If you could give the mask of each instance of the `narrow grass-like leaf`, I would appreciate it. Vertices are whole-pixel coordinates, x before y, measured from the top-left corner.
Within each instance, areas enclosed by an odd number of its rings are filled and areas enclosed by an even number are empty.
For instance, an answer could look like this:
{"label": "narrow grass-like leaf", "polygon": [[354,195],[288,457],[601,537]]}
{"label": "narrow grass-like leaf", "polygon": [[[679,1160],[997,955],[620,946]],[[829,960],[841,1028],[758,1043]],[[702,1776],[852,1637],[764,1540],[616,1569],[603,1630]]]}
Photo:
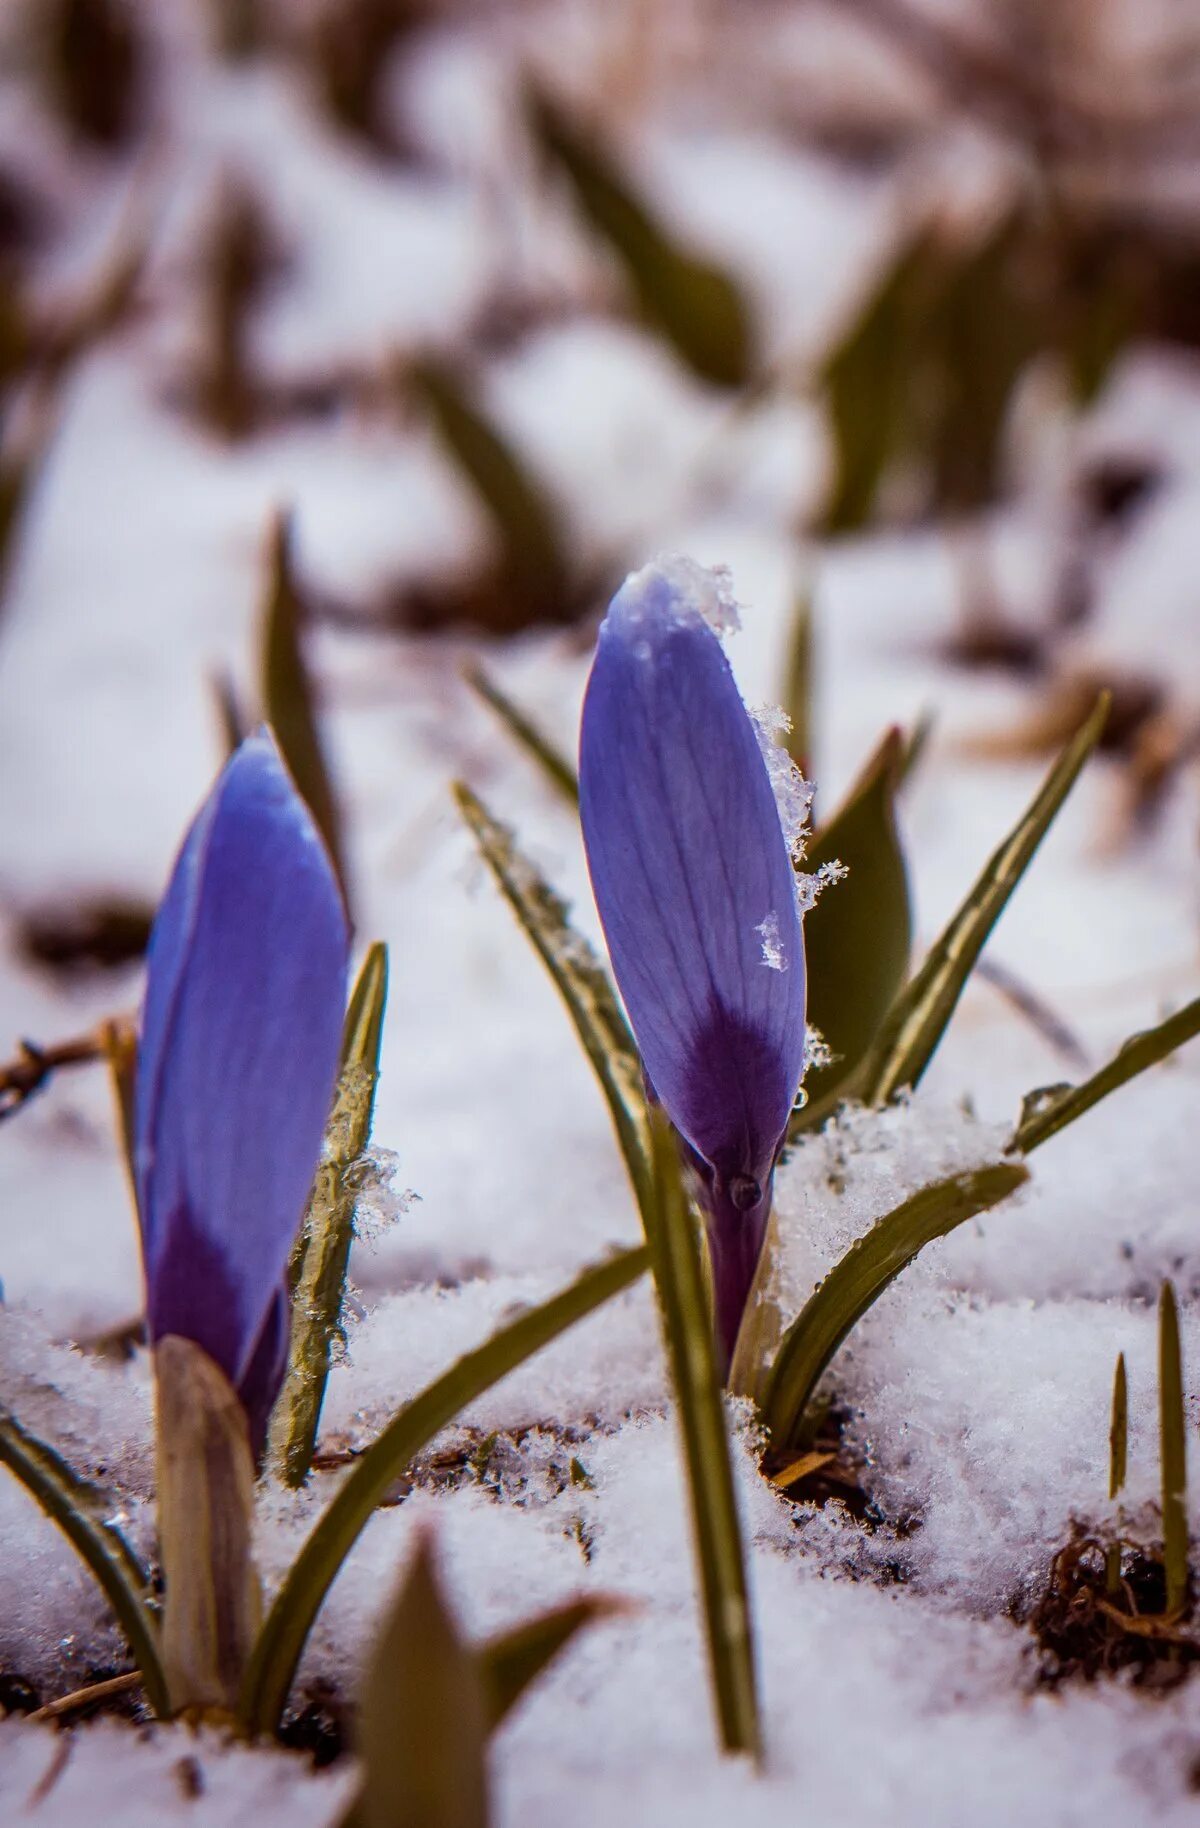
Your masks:
{"label": "narrow grass-like leaf", "polygon": [[683,1434],[695,1542],[702,1587],[712,1683],[724,1750],[760,1756],[761,1748],[751,1626],[741,1534],[731,1464],[724,1401],[714,1352],[712,1319],[705,1288],[700,1237],[684,1193],[676,1137],[664,1118],[656,1114],[652,1120],[652,1186],[643,1214],[663,1321],[663,1327]]}
{"label": "narrow grass-like leaf", "polygon": [[794,605],[791,636],[788,650],[783,707],[790,721],[789,752],[803,774],[808,775],[813,761],[815,688],[813,645],[813,604],[811,594],[806,591],[797,595]]}
{"label": "narrow grass-like leaf", "polygon": [[290,1568],[268,1614],[246,1675],[239,1706],[240,1719],[251,1733],[272,1733],[279,1722],[305,1640],[332,1582],[387,1489],[429,1442],[468,1404],[574,1324],[636,1281],[649,1265],[648,1251],[641,1246],[621,1252],[590,1268],[548,1301],[525,1312],[459,1359],[407,1404],[360,1456],[319,1519]]}
{"label": "narrow grass-like leaf", "polygon": [[226,669],[217,669],[210,676],[211,693],[224,755],[226,759],[233,754],[249,733],[233,680]]}
{"label": "narrow grass-like leaf", "polygon": [[501,689],[479,663],[473,661],[463,668],[463,678],[470,687],[497,715],[517,742],[536,763],[555,790],[575,808],[578,804],[578,780],[575,768],[538,726]]}
{"label": "narrow grass-like leaf", "polygon": [[567,180],[582,214],[621,262],[643,318],[670,342],[679,356],[700,378],[724,386],[742,386],[751,379],[754,367],[753,333],[746,304],[731,275],[685,250],[669,236],[607,150],[579,128],[548,95],[531,87],[528,94],[528,118],[537,145]]}
{"label": "narrow grass-like leaf", "polygon": [[370,1141],[388,978],[387,946],[376,942],[368,952],[350,1000],[343,1032],[340,1070],[323,1152],[291,1261],[292,1319],[287,1374],[271,1421],[271,1453],[284,1484],[298,1488],[310,1471],[333,1348],[340,1334],[346,1275],[353,1236],[356,1190],[352,1170]]}
{"label": "narrow grass-like leaf", "polygon": [[1088,719],[1058,757],[1029,807],[988,862],[977,883],[928,954],[920,970],[897,998],[865,1061],[854,1089],[867,1105],[887,1103],[902,1088],[916,1086],[929,1063],[961,995],[978,955],[1101,735],[1108,715],[1110,697],[1104,692]]}
{"label": "narrow grass-like leaf", "polygon": [[1163,1523],[1163,1555],[1166,1591],[1166,1617],[1175,1619],[1185,1611],[1189,1592],[1189,1553],[1187,1511],[1186,1429],[1184,1409],[1181,1353],[1176,1298],[1170,1281],[1162,1284],[1159,1308],[1159,1368],[1161,1491]]}
{"label": "narrow grass-like leaf", "polygon": [[825,532],[846,532],[860,526],[869,518],[882,477],[905,436],[909,356],[916,328],[929,301],[938,264],[930,238],[923,231],[902,248],[826,360],[822,377],[828,403],[837,458],[837,471],[822,520]]}
{"label": "narrow grass-like leaf", "polygon": [[268,586],[262,616],[261,687],[264,712],[273,727],[287,766],[327,845],[348,905],[349,901],[344,839],[339,807],[322,746],[315,695],[303,648],[306,609],[296,581],[293,557],[291,516],[283,513],[275,515],[270,529]]}
{"label": "narrow grass-like leaf", "polygon": [[1111,1093],[1162,1060],[1200,1032],[1200,997],[1155,1027],[1132,1036],[1103,1068],[1079,1085],[1055,1085],[1031,1092],[1024,1098],[1020,1122],[1013,1139],[1013,1148],[1027,1154],[1069,1125]]}
{"label": "narrow grass-like leaf", "polygon": [[618,1140],[642,1211],[650,1193],[650,1152],[646,1105],[639,1058],[607,973],[587,942],[569,924],[566,906],[518,849],[511,833],[495,820],[475,794],[462,783],[454,783],[455,798],[499,886],[554,981],[599,1080],[613,1118]]}
{"label": "narrow grass-like leaf", "polygon": [[108,1066],[113,1095],[119,1141],[131,1199],[136,1207],[136,1175],[134,1157],[134,1104],[137,1064],[138,1036],[136,1026],[130,1019],[117,1017],[101,1022],[97,1032]]}
{"label": "narrow grass-like leaf", "polygon": [[[1120,1494],[1126,1482],[1128,1438],[1128,1388],[1125,1356],[1122,1351],[1117,1358],[1114,1376],[1110,1430],[1109,1500],[1114,1501]],[[1119,1537],[1108,1544],[1105,1554],[1105,1591],[1112,1600],[1119,1596],[1121,1580],[1121,1542]]]}
{"label": "narrow grass-like leaf", "polygon": [[606,1595],[584,1596],[543,1612],[479,1643],[475,1651],[483,1681],[488,1731],[495,1731],[533,1682],[584,1626],[627,1609],[623,1602]]}
{"label": "narrow grass-like leaf", "polygon": [[151,1609],[152,1591],[149,1576],[119,1531],[103,1517],[109,1505],[101,1491],[79,1475],[52,1448],[32,1435],[9,1410],[0,1409],[0,1457],[49,1518],[58,1526],[89,1569],[111,1605],[143,1677],[146,1694],[156,1714],[165,1719],[170,1711],[167,1687],[162,1665],[158,1628]]}
{"label": "narrow grass-like leaf", "polygon": [[1118,1354],[1115,1368],[1111,1408],[1109,1498],[1114,1501],[1125,1487],[1127,1473],[1128,1431],[1128,1388],[1125,1356],[1123,1352]]}
{"label": "narrow grass-like leaf", "polygon": [[445,364],[426,359],[405,369],[404,380],[421,401],[446,448],[492,522],[502,551],[502,565],[509,587],[527,600],[527,610],[521,620],[565,618],[569,570],[558,516],[544,490],[454,372]]}
{"label": "narrow grass-like leaf", "polygon": [[1027,1168],[1020,1162],[1002,1162],[974,1171],[957,1174],[923,1188],[877,1222],[830,1270],[784,1335],[768,1380],[761,1408],[775,1444],[782,1448],[799,1440],[805,1414],[821,1376],[853,1327],[923,1248],[981,1212],[999,1204],[1029,1178]]}
{"label": "narrow grass-like leaf", "polygon": [[810,1069],[805,1081],[811,1103],[796,1113],[792,1133],[808,1127],[821,1102],[848,1085],[875,1040],[905,981],[911,944],[911,912],[906,868],[896,823],[895,797],[902,751],[902,734],[895,728],[887,733],[839,810],[809,843],[803,860],[806,872],[839,861],[849,870],[846,879],[830,884],[805,917],[804,929],[808,992],[808,1018],[828,1045],[834,1058],[827,1067]]}
{"label": "narrow grass-like leaf", "polygon": [[365,1828],[486,1828],[489,1813],[486,1756],[487,1726],[484,1682],[479,1662],[461,1634],[442,1593],[428,1534],[422,1534],[397,1598],[388,1613],[369,1660],[359,1704],[357,1742],[364,1778],[354,1817]]}
{"label": "narrow grass-like leaf", "polygon": [[898,784],[904,784],[920,765],[936,724],[936,714],[927,707],[917,717],[906,737],[899,768]]}

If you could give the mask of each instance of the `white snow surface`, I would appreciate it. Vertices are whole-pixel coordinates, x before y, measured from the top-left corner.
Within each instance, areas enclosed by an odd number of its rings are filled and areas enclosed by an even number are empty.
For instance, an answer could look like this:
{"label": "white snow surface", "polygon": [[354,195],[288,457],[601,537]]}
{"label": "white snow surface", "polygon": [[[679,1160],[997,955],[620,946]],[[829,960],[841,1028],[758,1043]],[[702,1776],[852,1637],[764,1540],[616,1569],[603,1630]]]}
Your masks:
{"label": "white snow surface", "polygon": [[[159,27],[177,90],[152,309],[81,368],[22,540],[0,637],[0,1034],[53,1040],[138,1001],[137,971],[64,985],[18,956],[15,913],[42,900],[114,891],[154,897],[220,756],[207,679],[220,666],[250,687],[266,515],[292,504],[302,571],[338,599],[365,602],[397,576],[434,576],[483,550],[487,529],[422,429],[345,416],[221,448],[173,405],[168,384],[193,332],[182,268],[198,205],[230,166],[258,182],[294,257],[255,334],[275,380],[453,341],[507,275],[530,297],[577,303],[486,366],[487,401],[563,506],[582,554],[676,552],[729,569],[744,613],[728,650],[748,703],[778,698],[798,576],[815,579],[819,811],[827,812],[886,726],[935,710],[934,736],[902,802],[921,944],[931,939],[1036,786],[1044,761],[989,759],[976,740],[1026,716],[1029,689],[1002,673],[951,671],[938,653],[957,616],[956,547],[945,530],[884,531],[799,554],[794,527],[825,486],[829,439],[802,390],[735,416],[639,330],[601,317],[593,257],[565,208],[543,202],[526,170],[506,214],[496,200],[520,147],[512,110],[519,56],[612,56],[604,26],[567,7],[543,39],[533,18],[432,27],[397,91],[411,130],[440,165],[396,172],[335,141],[284,79],[220,69],[192,29]],[[840,1506],[792,1505],[763,1479],[746,1410],[731,1407],[768,1746],[762,1775],[716,1752],[674,1414],[648,1286],[623,1294],[464,1411],[438,1450],[498,1437],[484,1466],[455,1480],[426,1455],[408,1496],[376,1513],[324,1608],[300,1674],[348,1691],[418,1529],[435,1524],[448,1592],[472,1635],[582,1590],[622,1595],[635,1605],[577,1640],[497,1736],[492,1763],[500,1828],[769,1825],[794,1819],[904,1828],[1109,1828],[1194,1822],[1200,1747],[1194,1684],[1155,1698],[1120,1682],[1038,1691],[1030,1637],[1009,1611],[1038,1590],[1074,1522],[1107,1522],[1109,1391],[1119,1349],[1131,1376],[1129,1528],[1156,1541],[1155,1298],[1168,1274],[1181,1295],[1188,1421],[1200,1415],[1200,1209],[1197,1204],[1198,1043],[1040,1150],[1020,1195],[925,1252],[851,1336],[830,1376],[883,1522],[869,1531]],[[532,632],[504,644],[325,627],[312,644],[348,823],[360,938],[390,942],[391,986],[375,1132],[382,1189],[353,1261],[354,1315],[322,1418],[325,1446],[357,1446],[459,1353],[639,1232],[601,1099],[554,992],[457,824],[447,784],[470,779],[599,936],[573,819],[460,681],[469,651],[571,749],[592,632]],[[0,1399],[104,1487],[136,1546],[152,1551],[154,1475],[148,1361],[99,1358],[89,1343],[140,1311],[139,1253],[102,1073],[66,1072],[0,1131]],[[1071,476],[1099,453],[1138,451],[1163,466],[1164,484],[1129,528],[1092,556],[1098,607],[1063,662],[1158,679],[1182,716],[1200,716],[1200,365],[1146,346],[1126,357],[1083,427],[1049,426],[988,528],[1013,621],[1034,626],[1048,614],[1045,576],[1069,532]],[[1156,822],[1123,834],[1118,770],[1101,760],[1088,769],[989,948],[1067,1022],[1092,1062],[1200,990],[1200,804],[1195,769],[1179,773]],[[901,183],[834,170],[757,123],[708,134],[649,109],[635,136],[641,173],[680,226],[747,273],[774,352],[812,351],[890,242]],[[1073,1075],[1046,1039],[977,979],[918,1095],[878,1118],[851,1113],[796,1152],[778,1175],[779,1291],[793,1308],[870,1223],[930,1178],[997,1159],[1024,1090]],[[46,1824],[335,1824],[353,1776],[187,1729],[95,1722],[65,1738],[13,1716],[0,1724],[0,1816]],[[0,1472],[0,1666],[55,1696],[119,1665],[123,1648],[99,1593],[56,1531]],[[323,1471],[299,1497],[263,1488],[258,1540],[265,1579],[275,1583],[340,1475]],[[54,142],[36,153],[81,236],[106,184]],[[5,146],[22,139],[20,104],[0,93]],[[390,1171],[416,1194],[385,1226]]]}

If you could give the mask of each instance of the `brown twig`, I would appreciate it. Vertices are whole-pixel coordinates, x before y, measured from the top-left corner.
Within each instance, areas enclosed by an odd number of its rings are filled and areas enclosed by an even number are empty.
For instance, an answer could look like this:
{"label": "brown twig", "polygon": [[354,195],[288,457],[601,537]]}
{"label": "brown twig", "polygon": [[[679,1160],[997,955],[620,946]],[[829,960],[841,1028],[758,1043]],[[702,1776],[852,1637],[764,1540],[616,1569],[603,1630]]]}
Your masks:
{"label": "brown twig", "polygon": [[0,1068],[0,1120],[9,1117],[43,1087],[54,1073],[62,1068],[91,1063],[106,1058],[109,1050],[106,1033],[111,1024],[102,1024],[89,1033],[44,1047],[24,1037],[18,1042],[18,1053]]}
{"label": "brown twig", "polygon": [[129,1692],[141,1686],[143,1681],[141,1672],[136,1669],[80,1688],[54,1700],[28,1715],[27,1722],[36,1723],[59,1719],[70,1713],[117,1695]]}

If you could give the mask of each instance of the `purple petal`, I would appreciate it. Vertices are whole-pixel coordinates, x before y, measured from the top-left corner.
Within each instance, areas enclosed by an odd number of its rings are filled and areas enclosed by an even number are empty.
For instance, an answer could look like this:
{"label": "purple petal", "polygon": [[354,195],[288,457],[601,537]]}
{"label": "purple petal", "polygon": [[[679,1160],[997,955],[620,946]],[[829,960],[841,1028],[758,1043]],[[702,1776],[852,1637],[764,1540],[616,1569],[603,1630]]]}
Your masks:
{"label": "purple petal", "polygon": [[200,1344],[239,1387],[248,1373],[275,1301],[317,1163],[337,1066],[344,1007],[348,935],[343,907],[326,851],[265,729],[243,743],[222,774],[184,844],[152,934],[136,1097],[136,1161],[151,1336],[177,1333]]}
{"label": "purple petal", "polygon": [[286,1374],[291,1324],[291,1297],[289,1288],[285,1285],[276,1292],[250,1360],[237,1387],[237,1395],[246,1414],[251,1445],[256,1461],[260,1460],[265,1446],[271,1413]]}
{"label": "purple petal", "polygon": [[583,711],[580,758],[581,818],[592,883],[613,967],[649,1080],[675,1126],[708,1168],[713,1227],[728,1235],[713,1248],[746,1287],[761,1244],[772,1169],[803,1070],[805,1005],[803,942],[791,861],[763,754],[721,645],[698,605],[708,574],[674,560],[650,566],[626,580],[603,623]]}

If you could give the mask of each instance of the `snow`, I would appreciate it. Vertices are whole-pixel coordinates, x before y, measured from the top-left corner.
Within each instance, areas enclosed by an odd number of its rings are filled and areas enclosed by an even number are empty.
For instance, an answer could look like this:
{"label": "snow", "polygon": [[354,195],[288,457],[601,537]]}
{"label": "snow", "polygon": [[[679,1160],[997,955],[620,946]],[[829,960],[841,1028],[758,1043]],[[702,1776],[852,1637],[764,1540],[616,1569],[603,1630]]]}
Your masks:
{"label": "snow", "polygon": [[[220,756],[208,677],[222,667],[251,695],[265,521],[279,504],[295,508],[299,567],[322,598],[366,616],[398,582],[468,572],[488,551],[484,517],[426,428],[376,403],[221,446],[186,416],[178,387],[195,340],[194,240],[222,173],[252,180],[291,260],[255,322],[255,355],[269,380],[376,374],[399,354],[458,347],[505,297],[534,317],[518,341],[477,354],[480,396],[561,508],[583,572],[612,580],[662,550],[729,569],[744,616],[727,652],[749,704],[778,698],[799,582],[813,585],[818,813],[825,818],[886,727],[935,712],[934,735],[900,802],[921,946],[933,938],[1039,783],[1046,757],[992,751],[1028,714],[1042,687],[944,660],[962,613],[959,535],[938,523],[806,546],[797,535],[828,483],[829,431],[802,377],[963,141],[933,161],[846,167],[795,141],[792,83],[852,62],[853,31],[789,20],[753,45],[736,33],[726,70],[779,104],[705,113],[712,84],[683,21],[639,61],[637,8],[482,10],[423,30],[390,86],[422,159],[392,167],[321,124],[287,67],[229,71],[204,54],[199,14],[178,0],[159,47],[173,97],[158,174],[162,207],[141,313],[72,377],[50,463],[26,520],[0,632],[0,1032],[51,1041],[138,1002],[137,970],[71,982],[30,967],[16,943],[22,909],[78,894],[155,896]],[[1074,1520],[1106,1524],[1111,1370],[1124,1350],[1131,1376],[1129,1533],[1156,1542],[1155,1302],[1164,1276],[1180,1292],[1189,1421],[1200,1411],[1200,1261],[1195,1204],[1196,1044],[1038,1151],[1020,1195],[926,1250],[847,1341],[830,1374],[880,1520],[788,1501],[762,1477],[745,1408],[732,1410],[768,1745],[763,1776],[715,1753],[675,1423],[649,1286],[631,1288],[468,1407],[369,1525],[322,1613],[300,1675],[352,1695],[366,1642],[420,1528],[433,1521],[452,1602],[476,1635],[582,1590],[618,1594],[634,1605],[578,1639],[503,1727],[492,1758],[499,1824],[704,1828],[785,1821],[1096,1828],[1194,1819],[1198,1743],[1191,1686],[1154,1698],[1118,1682],[1037,1691],[1030,1635],[1009,1614],[1038,1591]],[[459,1354],[639,1230],[605,1110],[554,992],[458,824],[447,783],[467,777],[599,937],[573,817],[460,680],[474,653],[569,753],[595,624],[493,640],[380,633],[343,616],[314,634],[329,748],[348,814],[360,939],[391,943],[391,992],[346,1351],[331,1374],[322,1441],[352,1451]],[[104,1488],[139,1552],[152,1552],[154,1474],[148,1361],[98,1357],[93,1342],[139,1312],[139,1256],[103,1072],[66,1072],[0,1130],[0,1398]],[[1162,478],[1128,523],[1086,534],[1093,617],[1052,642],[1051,677],[1148,677],[1186,730],[1200,718],[1200,622],[1194,605],[1200,477],[1200,364],[1148,344],[1129,351],[1083,423],[1068,425],[1051,388],[1023,400],[1010,498],[981,525],[1007,616],[1022,629],[1046,628],[1060,557],[1078,541],[1080,480],[1103,459],[1134,456]],[[1128,831],[1117,764],[1091,764],[988,947],[1068,1025],[1091,1062],[1200,990],[1200,797],[1194,765],[1176,775],[1156,821]],[[737,409],[686,375],[649,333],[607,315],[613,278],[561,198],[542,192],[516,115],[521,55],[598,91],[651,192],[696,247],[745,272],[772,362],[795,383]],[[778,1291],[792,1312],[848,1244],[924,1181],[998,1159],[1025,1091],[1075,1071],[982,979],[973,981],[919,1094],[878,1118],[848,1112],[780,1169]],[[14,1717],[0,1723],[0,1814],[42,1823],[337,1823],[353,1778],[220,1735],[99,1720],[65,1736]],[[87,1574],[12,1479],[0,1474],[0,1666],[52,1697],[120,1666],[120,1640]],[[0,139],[52,199],[65,236],[40,276],[48,291],[117,216],[131,174],[79,157],[6,77]],[[262,1490],[258,1552],[273,1584],[342,1475],[332,1468],[299,1496]],[[875,42],[854,66],[863,118],[922,121],[929,94]]]}

